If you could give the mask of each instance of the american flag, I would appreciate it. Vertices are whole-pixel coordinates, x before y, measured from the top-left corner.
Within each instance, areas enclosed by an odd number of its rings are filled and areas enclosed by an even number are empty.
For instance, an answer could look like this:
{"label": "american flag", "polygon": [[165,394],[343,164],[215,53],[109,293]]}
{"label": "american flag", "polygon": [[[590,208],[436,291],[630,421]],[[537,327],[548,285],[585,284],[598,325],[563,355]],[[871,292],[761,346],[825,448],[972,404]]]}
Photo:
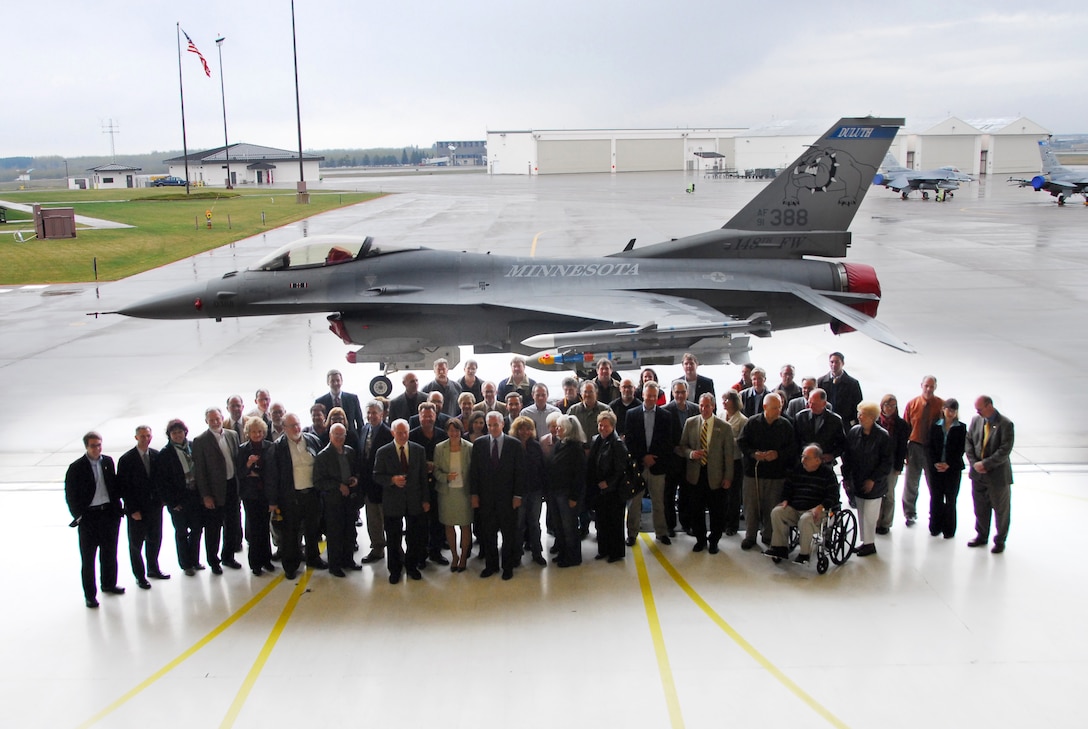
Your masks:
{"label": "american flag", "polygon": [[183,36],[184,34],[188,43],[187,51],[196,54],[203,66],[205,74],[209,77],[211,76],[211,72],[207,62],[203,55],[195,45],[186,32],[182,30]]}

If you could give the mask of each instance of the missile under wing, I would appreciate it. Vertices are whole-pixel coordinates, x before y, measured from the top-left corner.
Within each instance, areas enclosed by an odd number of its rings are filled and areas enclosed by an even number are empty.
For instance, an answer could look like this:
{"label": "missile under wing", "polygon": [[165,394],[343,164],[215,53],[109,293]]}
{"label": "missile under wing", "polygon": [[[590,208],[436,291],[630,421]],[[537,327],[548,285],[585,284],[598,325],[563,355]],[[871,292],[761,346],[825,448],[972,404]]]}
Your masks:
{"label": "missile under wing", "polygon": [[215,318],[296,313],[329,312],[330,329],[346,343],[362,346],[347,355],[349,361],[381,363],[384,371],[429,367],[438,356],[458,362],[458,345],[471,345],[477,353],[516,352],[530,356],[529,365],[544,368],[576,368],[597,357],[611,357],[626,365],[671,363],[690,350],[706,362],[747,361],[751,336],[767,336],[774,330],[829,324],[836,333],[858,330],[901,351],[914,351],[875,319],[881,288],[874,270],[868,265],[810,258],[844,258],[850,243],[849,225],[903,119],[842,118],[720,229],[638,248],[632,245],[609,256],[545,259],[415,248],[388,248],[369,238],[311,237],[272,253],[254,267],[122,308],[124,315],[160,319]]}

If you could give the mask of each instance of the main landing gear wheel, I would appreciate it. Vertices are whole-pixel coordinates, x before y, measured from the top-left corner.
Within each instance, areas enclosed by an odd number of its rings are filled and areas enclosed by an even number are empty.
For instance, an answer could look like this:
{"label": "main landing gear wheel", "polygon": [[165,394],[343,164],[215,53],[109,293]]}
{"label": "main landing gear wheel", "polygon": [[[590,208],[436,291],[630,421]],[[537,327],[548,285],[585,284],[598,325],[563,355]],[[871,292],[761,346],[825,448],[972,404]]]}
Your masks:
{"label": "main landing gear wheel", "polygon": [[908,193],[906,192],[902,192],[901,195],[901,199],[905,201],[908,200]]}
{"label": "main landing gear wheel", "polygon": [[930,200],[929,199],[929,193],[923,191],[922,195],[922,199],[926,201]]}
{"label": "main landing gear wheel", "polygon": [[390,379],[382,374],[373,378],[370,383],[370,393],[376,397],[387,397],[392,390],[392,383]]}
{"label": "main landing gear wheel", "polygon": [[1060,207],[1065,205],[1065,196],[1063,195],[1059,195],[1057,199],[1057,203]]}
{"label": "main landing gear wheel", "polygon": [[857,520],[853,513],[846,509],[841,509],[831,528],[830,551],[831,560],[837,565],[844,563],[853,552],[857,537]]}

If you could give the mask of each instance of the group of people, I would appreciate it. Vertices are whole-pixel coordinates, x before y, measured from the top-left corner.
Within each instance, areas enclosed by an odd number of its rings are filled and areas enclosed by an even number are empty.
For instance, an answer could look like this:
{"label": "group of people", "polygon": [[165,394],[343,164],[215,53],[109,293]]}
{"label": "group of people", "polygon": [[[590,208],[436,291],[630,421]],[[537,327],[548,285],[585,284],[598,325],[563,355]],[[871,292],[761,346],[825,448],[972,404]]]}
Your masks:
{"label": "group of people", "polygon": [[[763,369],[745,364],[740,381],[722,393],[720,413],[713,381],[698,373],[698,358],[684,354],[682,375],[665,387],[650,367],[634,379],[618,377],[608,359],[596,363],[596,377],[563,379],[561,396],[552,399],[546,385],[530,379],[521,356],[512,358],[510,376],[496,383],[478,378],[476,361],[466,361],[462,378],[453,381],[446,359],[434,362],[434,379],[421,388],[414,372],[404,374],[399,396],[366,402],[344,390],[340,371],[327,372],[328,391],[313,403],[308,425],[261,389],[249,414],[238,394],[204,412],[206,429],[192,439],[180,418],[166,424],[167,446],[151,449],[152,428],[137,426],[134,447],[114,462],[102,453],[102,436],[92,431],[83,438],[86,454],[71,464],[65,478],[66,498],[79,538],[86,606],[98,607],[95,558],[103,593],[124,594],[117,582],[117,547],[121,518],[125,519],[133,574],[140,589],[170,577],[159,565],[164,508],[173,524],[178,563],[188,577],[203,569],[200,547],[213,574],[243,567],[235,557],[247,543],[248,566],[256,577],[276,570],[275,560],[291,580],[304,565],[339,577],[385,559],[390,583],[420,579],[428,563],[464,572],[475,540],[485,564],[479,576],[510,579],[526,557],[539,566],[572,567],[582,564],[582,541],[595,524],[598,560],[621,562],[639,534],[644,496],[648,496],[656,540],[668,546],[681,530],[695,539],[693,551],[719,553],[721,537],[738,534],[743,513],[743,551],[762,541],[771,557],[787,557],[789,527],[801,530],[799,562],[807,561],[811,537],[825,511],[840,505],[838,464],[846,494],[859,513],[861,556],[876,554],[875,534],[887,534],[894,518],[896,482],[905,473],[902,505],[907,526],[915,524],[918,487],[924,473],[930,492],[930,532],[950,539],[956,531],[955,504],[966,454],[976,512],[974,547],[988,545],[991,521],[997,521],[993,552],[1003,552],[1008,530],[1013,426],[984,395],[975,400],[976,416],[967,428],[958,419],[958,402],[935,397],[936,378],[928,376],[901,416],[892,394],[877,403],[863,401],[861,385],[844,370],[844,356],[834,352],[827,375],[795,381],[795,369],[785,364],[773,390]],[[365,524],[370,550],[357,562],[359,530]]]}

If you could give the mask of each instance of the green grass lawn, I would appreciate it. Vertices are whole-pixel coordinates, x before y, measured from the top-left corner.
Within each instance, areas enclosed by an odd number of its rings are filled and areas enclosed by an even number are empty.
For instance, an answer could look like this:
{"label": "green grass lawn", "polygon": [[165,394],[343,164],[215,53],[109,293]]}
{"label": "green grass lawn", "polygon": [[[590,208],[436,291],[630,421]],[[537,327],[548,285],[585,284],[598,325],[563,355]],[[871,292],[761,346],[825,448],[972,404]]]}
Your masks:
{"label": "green grass lawn", "polygon": [[[115,280],[169,263],[332,209],[380,197],[378,193],[310,193],[310,204],[298,205],[294,191],[211,191],[204,189],[187,197],[184,192],[154,188],[117,190],[5,192],[0,199],[26,204],[40,203],[45,207],[73,207],[76,214],[134,225],[131,229],[77,229],[76,239],[16,242],[13,232],[31,227],[25,220],[0,225],[0,285],[94,281],[94,259],[97,263],[99,280]],[[212,211],[212,229],[206,227],[205,211]]]}

